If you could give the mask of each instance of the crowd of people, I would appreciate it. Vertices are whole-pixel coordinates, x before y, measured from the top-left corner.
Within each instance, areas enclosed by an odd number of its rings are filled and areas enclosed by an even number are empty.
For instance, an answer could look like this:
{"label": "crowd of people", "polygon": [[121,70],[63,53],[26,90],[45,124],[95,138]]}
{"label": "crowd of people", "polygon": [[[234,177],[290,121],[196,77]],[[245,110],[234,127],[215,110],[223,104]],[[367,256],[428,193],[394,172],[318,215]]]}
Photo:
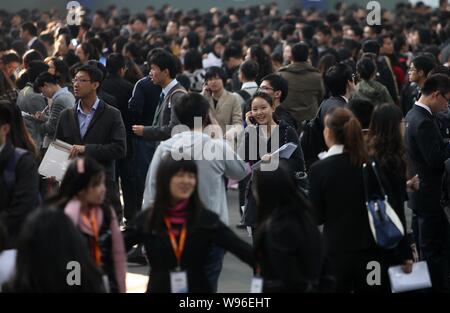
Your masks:
{"label": "crowd of people", "polygon": [[[450,140],[450,6],[447,0],[440,0],[436,10],[422,4],[398,4],[394,10],[382,10],[381,25],[367,25],[365,9],[340,3],[331,12],[293,8],[281,13],[276,4],[238,8],[180,11],[167,4],[158,10],[149,5],[141,15],[114,6],[92,12],[85,8],[81,25],[69,25],[59,11],[22,10],[13,13],[0,10],[0,290],[7,292],[126,292],[126,261],[150,265],[148,292],[216,292],[226,250],[231,252],[263,279],[262,292],[353,292],[390,293],[389,266],[400,265],[405,274],[411,272],[416,261],[427,261],[433,292],[450,292],[450,209],[442,199],[448,199]],[[368,212],[363,168],[368,162],[376,165],[383,191],[406,231],[393,248],[381,247],[372,233]],[[50,145],[57,140],[70,144],[70,162],[61,181],[38,174],[38,167]],[[67,263],[78,261],[83,271],[80,284],[67,284]],[[367,263],[377,261],[381,266],[380,284],[367,284]],[[230,208],[227,202],[227,189],[239,189],[239,208]],[[232,227],[245,228],[252,234],[252,246],[238,238]],[[228,210],[240,210],[241,223],[230,226]],[[293,147],[288,155],[277,152],[280,147]]]}

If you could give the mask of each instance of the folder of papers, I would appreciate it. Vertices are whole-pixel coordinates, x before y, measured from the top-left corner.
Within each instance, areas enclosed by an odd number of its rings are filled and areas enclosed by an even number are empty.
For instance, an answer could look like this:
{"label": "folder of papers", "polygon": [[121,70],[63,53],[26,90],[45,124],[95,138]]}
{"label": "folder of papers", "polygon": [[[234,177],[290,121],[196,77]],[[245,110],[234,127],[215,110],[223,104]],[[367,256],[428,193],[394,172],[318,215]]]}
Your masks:
{"label": "folder of papers", "polygon": [[389,268],[388,272],[391,284],[391,289],[393,293],[397,293],[428,288],[432,286],[427,264],[424,260],[423,262],[414,263],[412,272],[408,274],[403,272],[400,266],[394,266]]}
{"label": "folder of papers", "polygon": [[45,177],[55,177],[57,181],[61,181],[66,171],[67,167],[69,163],[69,157],[72,145],[59,140],[56,140],[50,144],[44,157],[40,165],[38,170],[39,174]]}
{"label": "folder of papers", "polygon": [[[272,153],[271,152],[272,157],[276,157],[284,159],[289,159],[297,147],[297,145],[292,143],[286,143],[281,147]],[[258,169],[262,161],[258,161],[252,165],[252,170]]]}

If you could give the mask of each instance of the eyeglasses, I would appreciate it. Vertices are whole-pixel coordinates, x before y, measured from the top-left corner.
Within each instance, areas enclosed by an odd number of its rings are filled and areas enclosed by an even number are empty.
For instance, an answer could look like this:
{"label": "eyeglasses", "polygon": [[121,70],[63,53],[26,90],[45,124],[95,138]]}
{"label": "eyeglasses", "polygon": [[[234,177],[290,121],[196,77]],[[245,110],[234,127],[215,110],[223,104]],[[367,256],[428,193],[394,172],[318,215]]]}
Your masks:
{"label": "eyeglasses", "polygon": [[84,79],[72,79],[72,82],[73,84],[80,83],[90,82],[92,80]]}
{"label": "eyeglasses", "polygon": [[275,89],[267,86],[259,86],[257,90],[260,91],[260,90],[263,91],[269,91],[267,90],[275,91]]}
{"label": "eyeglasses", "polygon": [[440,95],[449,103],[450,103],[450,99],[446,97],[443,93],[439,92]]}

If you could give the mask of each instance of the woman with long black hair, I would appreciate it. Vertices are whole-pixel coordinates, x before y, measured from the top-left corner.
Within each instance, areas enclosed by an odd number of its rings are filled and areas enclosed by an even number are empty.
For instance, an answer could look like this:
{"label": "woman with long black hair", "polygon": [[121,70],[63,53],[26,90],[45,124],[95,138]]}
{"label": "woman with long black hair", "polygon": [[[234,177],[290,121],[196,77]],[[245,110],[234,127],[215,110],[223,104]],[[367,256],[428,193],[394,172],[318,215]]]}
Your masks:
{"label": "woman with long black hair", "polygon": [[[406,221],[404,208],[404,204],[407,199],[406,189],[407,185],[406,174],[407,170],[406,159],[406,152],[403,139],[405,130],[405,127],[402,113],[398,106],[386,103],[378,106],[373,110],[368,136],[368,150],[370,159],[376,162],[378,168],[381,181],[388,197],[389,202],[401,221],[406,231]],[[388,256],[388,262],[392,265],[403,264],[405,272],[410,272],[412,268],[413,258],[411,248],[405,235],[396,248],[390,250]]]}
{"label": "woman with long black hair", "polygon": [[334,278],[330,275],[326,255],[325,246],[321,235],[311,216],[311,206],[308,200],[297,190],[297,186],[286,160],[281,160],[277,170],[269,171],[256,170],[253,176],[253,192],[257,205],[257,223],[254,247],[257,260],[256,272],[263,278],[263,292],[309,292],[332,291],[334,286]]}
{"label": "woman with long black hair", "polygon": [[66,213],[86,240],[92,258],[96,265],[106,276],[108,280],[109,290],[112,292],[126,292],[125,277],[126,258],[123,240],[114,210],[109,206],[105,200],[106,189],[105,184],[105,174],[103,168],[94,160],[90,158],[78,158],[71,162],[68,167],[63,179],[58,193],[46,201],[49,204],[57,207]]}
{"label": "woman with long black hair", "polygon": [[[270,155],[278,149],[289,143],[297,146],[288,159],[289,168],[291,174],[305,172],[305,166],[303,154],[296,130],[282,120],[278,121],[274,118],[275,106],[272,97],[265,93],[257,91],[250,101],[251,110],[246,113],[246,122],[247,126],[240,144],[239,153],[243,160],[247,162],[251,165],[255,165],[258,161],[270,162]],[[247,187],[245,211],[243,218],[242,224],[246,226],[255,227],[256,223],[256,209],[255,200],[251,191],[252,180],[250,180]]]}
{"label": "woman with long black hair", "polygon": [[125,231],[124,236],[127,249],[131,249],[136,244],[143,243],[151,269],[147,292],[177,292],[176,286],[170,280],[175,275],[182,275],[186,284],[181,287],[186,292],[211,292],[213,287],[207,277],[206,268],[209,254],[213,245],[217,245],[233,253],[252,267],[254,259],[250,245],[239,239],[226,225],[222,223],[217,215],[209,210],[205,209],[198,195],[198,182],[197,167],[195,161],[189,160],[175,160],[168,154],[160,164],[157,173],[156,194],[153,206],[141,212]]}

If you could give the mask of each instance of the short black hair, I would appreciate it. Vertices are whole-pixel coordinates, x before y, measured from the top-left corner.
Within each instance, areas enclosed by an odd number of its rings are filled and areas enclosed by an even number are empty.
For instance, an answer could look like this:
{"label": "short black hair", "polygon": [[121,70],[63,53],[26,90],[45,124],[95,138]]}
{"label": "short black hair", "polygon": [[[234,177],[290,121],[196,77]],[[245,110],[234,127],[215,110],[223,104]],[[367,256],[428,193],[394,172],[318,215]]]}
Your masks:
{"label": "short black hair", "polygon": [[324,83],[333,96],[340,96],[345,95],[347,88],[347,83],[352,80],[352,69],[347,65],[343,63],[338,63],[327,70],[324,76]]}
{"label": "short black hair", "polygon": [[365,54],[367,52],[375,54],[377,57],[379,54],[380,48],[380,44],[375,40],[368,40],[364,42],[362,46],[362,50]]}
{"label": "short black hair", "polygon": [[424,72],[424,76],[428,76],[429,72],[435,68],[436,64],[433,58],[423,55],[419,55],[412,59],[412,63],[417,70],[418,71],[422,71]]}
{"label": "short black hair", "polygon": [[428,73],[427,77],[435,74],[442,74],[446,75],[450,77],[450,68],[446,66],[442,65],[439,65],[435,67]]}
{"label": "short black hair", "polygon": [[140,21],[145,24],[147,23],[146,17],[145,14],[137,14],[133,16],[130,20],[130,24],[133,24],[136,20]]}
{"label": "short black hair", "polygon": [[165,50],[160,48],[156,48],[151,54],[149,64],[151,65],[152,64],[158,66],[160,69],[162,71],[166,69],[170,72],[169,73],[170,78],[175,78],[177,74],[177,64],[172,54]]}
{"label": "short black hair", "polygon": [[207,69],[205,75],[205,82],[213,78],[219,77],[223,82],[224,86],[226,83],[227,78],[225,72],[222,68],[216,66],[212,66]]}
{"label": "short black hair", "polygon": [[261,79],[261,82],[265,81],[269,82],[274,91],[281,91],[280,103],[281,102],[283,102],[286,98],[288,94],[288,84],[287,80],[280,75],[275,73],[272,73],[265,76]]}
{"label": "short black hair", "polygon": [[200,52],[196,49],[189,49],[186,53],[184,57],[184,66],[187,71],[192,72],[193,72],[198,69],[202,69],[203,67],[202,60],[202,56]]}
{"label": "short black hair", "polygon": [[425,83],[421,89],[422,94],[426,96],[427,96],[436,91],[438,91],[444,95],[450,92],[450,79],[447,75],[443,74],[434,74],[426,79]]}
{"label": "short black hair", "polygon": [[351,99],[348,104],[348,108],[355,116],[359,121],[360,122],[363,129],[368,129],[370,124],[372,113],[374,109],[373,105],[370,101],[362,99]]}
{"label": "short black hair", "polygon": [[5,64],[5,65],[13,62],[22,63],[22,59],[14,50],[10,50],[6,52],[1,56],[2,63]]}
{"label": "short black hair", "polygon": [[360,59],[357,63],[356,67],[358,75],[364,80],[370,80],[370,79],[374,74],[377,70],[377,66],[373,58],[365,56]]}
{"label": "short black hair", "polygon": [[238,44],[234,43],[230,43],[225,47],[223,55],[223,59],[224,61],[228,61],[231,57],[239,59],[242,58],[242,50],[240,46]]}
{"label": "short black hair", "polygon": [[198,93],[189,93],[182,96],[178,102],[174,106],[175,113],[180,123],[192,129],[194,128],[194,121],[196,117],[202,118],[203,122],[208,118],[210,106],[209,103],[205,97]]}
{"label": "short black hair", "polygon": [[29,82],[33,83],[40,74],[48,71],[49,66],[42,61],[40,60],[32,60],[34,61],[30,62],[27,72]]}
{"label": "short black hair", "polygon": [[91,82],[96,82],[101,83],[103,79],[103,75],[100,69],[97,67],[93,65],[84,65],[80,67],[79,67],[76,69],[75,74],[82,71],[87,73],[90,78]]}
{"label": "short black hair", "polygon": [[44,83],[55,84],[59,84],[59,80],[58,77],[47,72],[41,72],[35,80],[33,84],[33,88],[36,93],[40,93],[40,88],[41,88],[46,84]]}
{"label": "short black hair", "polygon": [[291,54],[292,52],[292,58],[294,62],[305,62],[308,60],[309,54],[309,47],[306,43],[300,42],[300,43],[293,44]]}
{"label": "short black hair", "polygon": [[10,102],[5,100],[0,100],[0,126],[7,124],[11,124],[13,119],[12,111],[11,108],[12,106]]}
{"label": "short black hair", "polygon": [[118,53],[113,53],[108,56],[108,57],[106,61],[106,69],[107,73],[112,74],[117,74],[120,69],[125,67],[125,60],[122,54]]}
{"label": "short black hair", "polygon": [[295,26],[289,23],[282,25],[279,30],[281,39],[284,40],[286,40],[288,36],[290,36],[294,34],[295,30]]}
{"label": "short black hair", "polygon": [[258,63],[252,60],[248,60],[244,62],[243,62],[240,67],[240,71],[241,73],[247,80],[252,81],[256,80],[257,77],[259,73],[259,67]]}
{"label": "short black hair", "polygon": [[27,31],[32,37],[37,36],[37,29],[35,25],[33,23],[29,22],[24,22],[21,27],[22,31]]}

